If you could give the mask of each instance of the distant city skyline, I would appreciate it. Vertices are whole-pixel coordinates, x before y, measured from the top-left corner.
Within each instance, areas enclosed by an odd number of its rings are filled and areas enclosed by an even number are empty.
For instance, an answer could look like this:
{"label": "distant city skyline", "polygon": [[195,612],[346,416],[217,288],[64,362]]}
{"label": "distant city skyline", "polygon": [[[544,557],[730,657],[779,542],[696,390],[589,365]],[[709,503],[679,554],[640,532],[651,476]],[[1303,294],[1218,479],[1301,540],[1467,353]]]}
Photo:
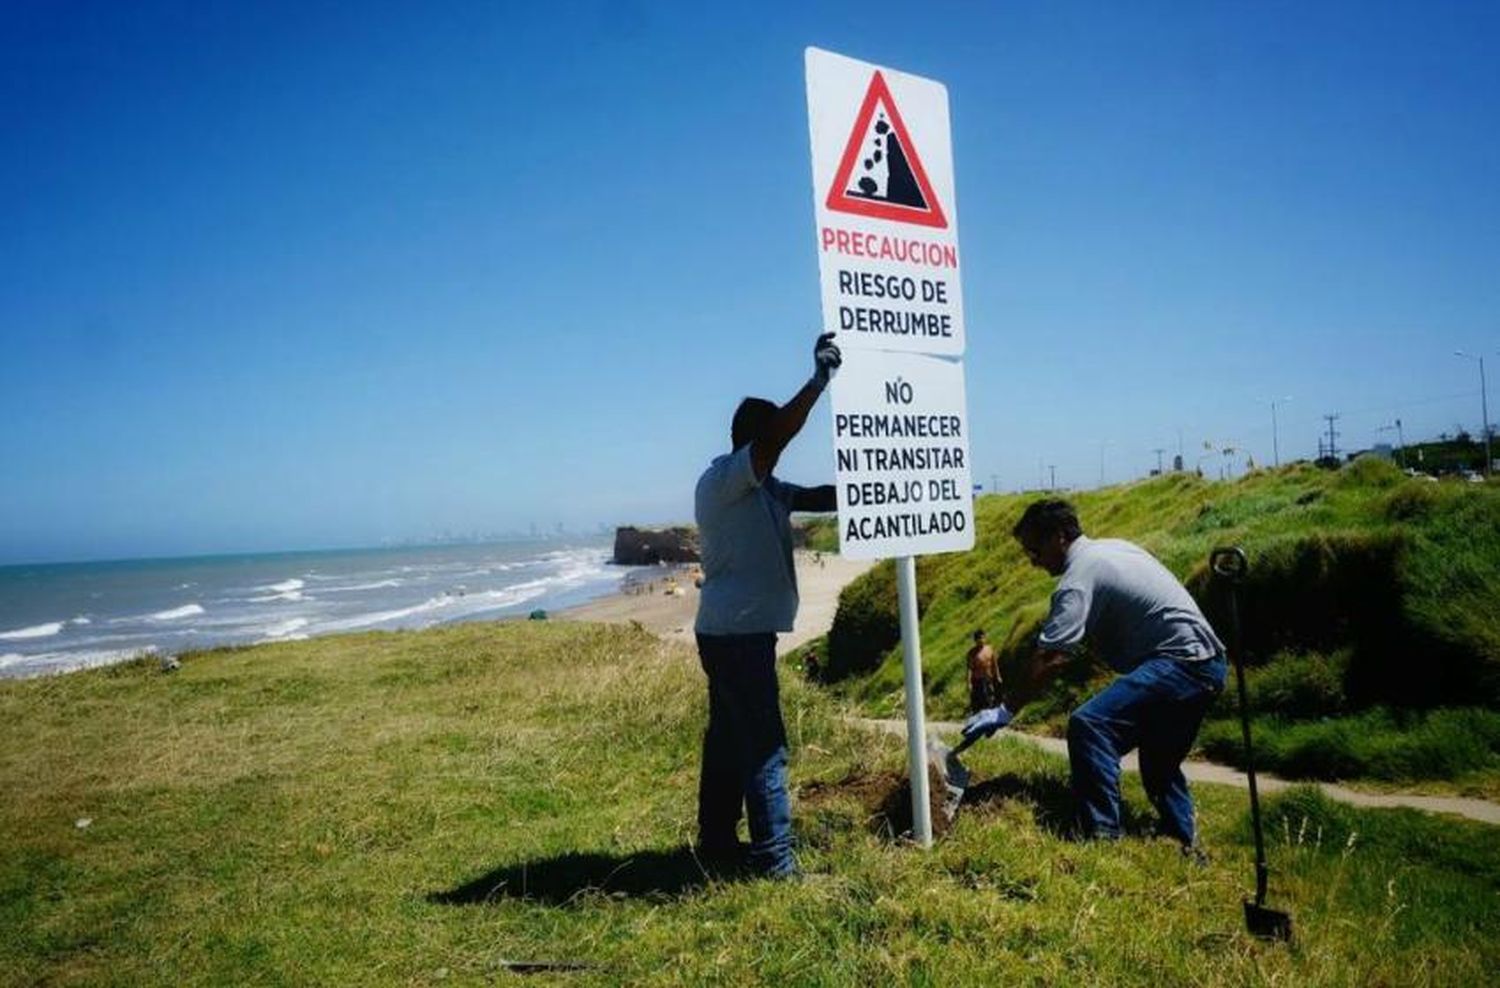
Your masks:
{"label": "distant city skyline", "polygon": [[[802,52],[811,44],[943,81],[950,93],[968,347],[965,362],[974,481],[989,488],[1087,487],[1141,476],[1182,447],[1189,469],[1205,444],[1248,450],[1259,464],[1314,457],[1329,413],[1350,449],[1382,442],[1398,417],[1408,442],[1483,425],[1476,354],[1500,368],[1500,127],[1500,6],[1484,3],[931,3],[914,19],[907,6],[879,2],[757,8],[594,2],[539,6],[469,3],[343,9],[276,2],[222,6],[151,0],[137,4],[12,4],[0,8],[0,123],[16,151],[0,161],[0,563],[376,545],[443,532],[523,532],[691,520],[695,477],[728,443],[728,416],[743,394],[787,399],[806,377],[820,318]],[[832,477],[831,424],[823,404],[777,468],[790,481],[823,482]]]}

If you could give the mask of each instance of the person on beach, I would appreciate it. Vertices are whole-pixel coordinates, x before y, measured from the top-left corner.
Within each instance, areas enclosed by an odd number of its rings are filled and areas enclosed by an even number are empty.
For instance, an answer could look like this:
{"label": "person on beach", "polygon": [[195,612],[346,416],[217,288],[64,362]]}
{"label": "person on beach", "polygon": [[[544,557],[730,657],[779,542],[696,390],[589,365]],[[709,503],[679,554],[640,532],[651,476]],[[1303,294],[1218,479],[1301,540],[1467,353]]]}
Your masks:
{"label": "person on beach", "polygon": [[978,629],[973,634],[974,644],[967,653],[970,693],[970,713],[976,712],[993,707],[1000,703],[1001,678],[999,674],[995,649],[990,645],[983,629]]}
{"label": "person on beach", "polygon": [[[787,483],[772,474],[781,453],[800,430],[842,359],[831,333],[822,334],[815,343],[813,376],[784,406],[761,398],[744,398],[733,415],[730,452],[715,458],[696,483],[695,504],[704,578],[695,625],[697,647],[708,685],[709,717],[703,744],[698,807],[699,853],[718,861],[747,864],[755,872],[771,878],[793,878],[798,872],[792,846],[790,803],[787,788],[787,740],[780,709],[775,663],[777,633],[791,631],[799,603],[789,515],[793,511],[831,511],[837,507],[833,485],[807,488]],[[741,846],[736,831],[743,810],[748,818],[750,844]]]}
{"label": "person on beach", "polygon": [[1019,685],[1002,704],[972,716],[963,728],[966,743],[994,733],[1010,721],[1012,714],[1056,677],[1087,637],[1095,653],[1121,676],[1076,709],[1069,718],[1067,734],[1072,786],[1084,838],[1116,839],[1121,836],[1119,776],[1121,756],[1138,747],[1142,783],[1162,822],[1163,831],[1180,842],[1185,853],[1199,860],[1193,803],[1180,765],[1192,747],[1206,711],[1224,687],[1227,666],[1224,646],[1187,590],[1164,566],[1142,548],[1121,539],[1090,539],[1083,533],[1074,507],[1066,501],[1046,498],[1029,505],[1011,532],[1033,564],[1060,578],[1029,666]]}

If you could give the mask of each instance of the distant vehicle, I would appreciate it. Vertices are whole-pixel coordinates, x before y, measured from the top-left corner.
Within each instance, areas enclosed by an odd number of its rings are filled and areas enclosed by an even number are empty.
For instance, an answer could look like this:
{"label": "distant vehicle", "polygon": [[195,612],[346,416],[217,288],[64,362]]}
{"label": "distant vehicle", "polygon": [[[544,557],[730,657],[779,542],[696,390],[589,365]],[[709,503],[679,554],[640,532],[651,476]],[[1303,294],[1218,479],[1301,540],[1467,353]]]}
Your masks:
{"label": "distant vehicle", "polygon": [[1436,483],[1438,479],[1414,468],[1407,468],[1404,472],[1408,477],[1425,482]]}
{"label": "distant vehicle", "polygon": [[1479,473],[1470,469],[1465,468],[1459,470],[1459,476],[1464,480],[1471,483],[1484,483],[1484,477]]}

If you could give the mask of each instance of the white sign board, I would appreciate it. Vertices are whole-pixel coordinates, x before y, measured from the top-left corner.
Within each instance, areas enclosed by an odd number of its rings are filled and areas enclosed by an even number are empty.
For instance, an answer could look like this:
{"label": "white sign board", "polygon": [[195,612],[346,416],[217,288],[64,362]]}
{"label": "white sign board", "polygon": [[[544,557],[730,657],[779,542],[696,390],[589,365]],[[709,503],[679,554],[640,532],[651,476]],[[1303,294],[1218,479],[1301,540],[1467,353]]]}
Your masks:
{"label": "white sign board", "polygon": [[845,361],[832,386],[841,553],[852,558],[882,558],[964,550],[974,545],[972,492],[962,358],[965,344],[947,94],[942,84],[809,47],[806,56],[816,215],[825,330],[834,331]]}
{"label": "white sign board", "polygon": [[806,65],[824,328],[839,333],[839,346],[846,351],[865,348],[960,356],[964,351],[964,327],[947,91],[941,83],[808,47]]}
{"label": "white sign board", "polygon": [[840,553],[851,558],[879,558],[971,549],[974,543],[974,521],[963,369],[959,362],[950,358],[876,351],[849,352],[837,376],[832,397]]}

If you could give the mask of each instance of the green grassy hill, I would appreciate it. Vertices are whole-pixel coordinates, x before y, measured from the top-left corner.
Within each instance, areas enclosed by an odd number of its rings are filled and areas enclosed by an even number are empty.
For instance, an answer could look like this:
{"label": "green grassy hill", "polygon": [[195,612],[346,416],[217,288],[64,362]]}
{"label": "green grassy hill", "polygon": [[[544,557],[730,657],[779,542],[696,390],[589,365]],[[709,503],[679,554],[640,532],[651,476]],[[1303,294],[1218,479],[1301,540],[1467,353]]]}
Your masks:
{"label": "green grassy hill", "polygon": [[[1271,765],[1290,774],[1316,778],[1459,779],[1488,792],[1500,788],[1500,575],[1500,485],[1413,481],[1386,463],[1365,459],[1334,473],[1303,465],[1257,472],[1231,483],[1212,483],[1184,473],[1074,495],[1086,533],[1139,542],[1186,581],[1227,641],[1222,601],[1207,580],[1207,554],[1217,545],[1240,544],[1252,562],[1244,608],[1246,651],[1252,670],[1253,702]],[[977,543],[973,552],[920,558],[917,566],[924,660],[932,716],[959,717],[967,701],[964,657],[974,628],[985,627],[1012,670],[1031,648],[1055,581],[1026,561],[1008,532],[1033,495],[983,496],[976,501]],[[896,712],[903,702],[894,567],[887,561],[846,589],[826,645],[835,689],[873,713]],[[1104,669],[1084,654],[1052,693],[1027,710],[1023,721],[1052,728],[1079,698],[1109,679]],[[1228,692],[1202,739],[1210,754],[1229,760],[1239,757]]]}
{"label": "green grassy hill", "polygon": [[974,801],[930,854],[892,839],[901,826],[903,741],[857,732],[829,693],[784,676],[784,706],[793,748],[794,820],[808,883],[748,882],[701,868],[690,849],[705,698],[693,651],[626,628],[532,622],[355,635],[186,656],[181,671],[163,675],[151,661],[0,687],[0,985],[456,985],[510,983],[527,962],[580,964],[579,970],[533,976],[541,984],[1110,984],[1484,984],[1500,962],[1500,846],[1491,827],[1403,811],[1357,812],[1300,792],[1269,803],[1273,904],[1294,914],[1299,942],[1292,948],[1258,943],[1244,934],[1239,902],[1252,877],[1243,792],[1198,786],[1200,824],[1214,861],[1204,869],[1184,861],[1170,841],[1150,839],[1151,819],[1137,782],[1127,783],[1129,840],[1113,846],[1069,841],[1064,763],[1004,739],[974,751]]}

